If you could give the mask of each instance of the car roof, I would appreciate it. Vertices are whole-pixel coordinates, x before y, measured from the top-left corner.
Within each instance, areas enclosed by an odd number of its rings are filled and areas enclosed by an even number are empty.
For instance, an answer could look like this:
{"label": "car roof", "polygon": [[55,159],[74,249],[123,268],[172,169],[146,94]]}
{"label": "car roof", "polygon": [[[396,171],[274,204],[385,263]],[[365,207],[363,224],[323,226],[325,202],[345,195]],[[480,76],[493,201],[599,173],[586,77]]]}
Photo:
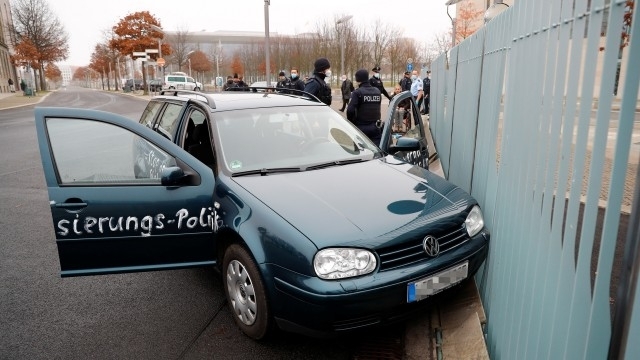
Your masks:
{"label": "car roof", "polygon": [[156,96],[152,99],[169,99],[186,101],[191,100],[200,101],[208,105],[212,112],[257,108],[264,108],[294,106],[327,106],[323,103],[311,100],[301,96],[279,93],[240,91],[227,91],[219,93],[206,93],[187,91],[170,91],[164,91],[159,95]]}

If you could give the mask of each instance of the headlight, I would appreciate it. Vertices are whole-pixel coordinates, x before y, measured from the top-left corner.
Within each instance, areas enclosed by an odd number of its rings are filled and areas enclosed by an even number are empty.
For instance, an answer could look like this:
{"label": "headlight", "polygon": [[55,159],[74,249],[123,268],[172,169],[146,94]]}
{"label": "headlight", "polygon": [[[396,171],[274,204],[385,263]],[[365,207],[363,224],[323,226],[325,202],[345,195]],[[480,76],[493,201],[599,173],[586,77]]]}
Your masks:
{"label": "headlight", "polygon": [[314,256],[314,268],[317,275],[323,279],[340,279],[358,276],[370,273],[376,268],[376,259],[374,254],[368,250],[348,248],[328,248],[320,251]]}
{"label": "headlight", "polygon": [[465,221],[465,226],[469,236],[473,236],[480,232],[484,226],[484,222],[482,213],[479,207],[477,205],[472,208],[467,217]]}

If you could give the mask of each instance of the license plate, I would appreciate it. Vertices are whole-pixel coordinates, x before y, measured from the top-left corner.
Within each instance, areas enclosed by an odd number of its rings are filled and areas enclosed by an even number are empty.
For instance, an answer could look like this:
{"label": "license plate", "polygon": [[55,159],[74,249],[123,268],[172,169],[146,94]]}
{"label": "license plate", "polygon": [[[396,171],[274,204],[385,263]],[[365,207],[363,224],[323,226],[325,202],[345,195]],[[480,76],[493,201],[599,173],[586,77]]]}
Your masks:
{"label": "license plate", "polygon": [[468,261],[453,267],[429,277],[408,284],[407,289],[407,303],[419,301],[442,291],[458,283],[467,278],[468,274]]}

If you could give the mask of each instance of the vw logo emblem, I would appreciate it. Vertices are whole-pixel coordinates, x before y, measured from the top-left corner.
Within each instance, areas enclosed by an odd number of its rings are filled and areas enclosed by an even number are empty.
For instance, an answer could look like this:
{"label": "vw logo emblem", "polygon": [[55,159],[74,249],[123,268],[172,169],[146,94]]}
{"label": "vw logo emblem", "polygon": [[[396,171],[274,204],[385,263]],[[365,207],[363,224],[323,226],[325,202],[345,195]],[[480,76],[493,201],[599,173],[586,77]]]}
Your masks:
{"label": "vw logo emblem", "polygon": [[439,246],[440,246],[438,240],[433,236],[429,235],[424,238],[423,243],[423,247],[426,254],[432,257],[434,257],[438,255],[440,251]]}

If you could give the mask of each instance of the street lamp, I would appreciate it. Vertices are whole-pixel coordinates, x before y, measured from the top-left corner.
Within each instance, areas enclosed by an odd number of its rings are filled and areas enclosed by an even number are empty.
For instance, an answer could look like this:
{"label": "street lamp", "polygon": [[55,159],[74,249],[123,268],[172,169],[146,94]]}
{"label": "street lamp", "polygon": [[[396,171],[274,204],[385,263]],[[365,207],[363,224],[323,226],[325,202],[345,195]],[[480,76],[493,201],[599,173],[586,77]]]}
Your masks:
{"label": "street lamp", "polygon": [[[343,31],[340,31],[341,45],[341,65],[340,72],[341,70],[340,76],[344,74],[345,74],[344,69],[344,48],[345,46],[344,35]],[[345,23],[350,20],[353,16],[352,15],[348,15],[342,17],[336,21],[336,26]]]}
{"label": "street lamp", "polygon": [[[164,81],[165,75],[165,65],[164,60],[162,54],[162,38],[157,38],[158,42],[158,50],[159,52],[157,61],[161,59],[161,63],[157,64],[159,65],[162,71],[162,81]],[[164,37],[164,33],[163,29],[155,25],[151,24],[150,23],[150,27],[154,30],[161,33]]]}
{"label": "street lamp", "polygon": [[484,15],[484,19],[485,23],[486,23],[490,21],[498,15],[510,7],[506,4],[501,2],[502,3],[495,3],[488,8],[485,12]]}
{"label": "street lamp", "polygon": [[452,40],[451,47],[454,47],[456,43],[455,36],[456,38],[456,19],[451,17],[449,13],[449,6],[452,5],[456,4],[464,0],[448,0],[445,4],[447,7],[447,14],[451,20],[452,26]]}
{"label": "street lamp", "polygon": [[194,50],[191,51],[186,54],[186,55],[189,66],[189,76],[192,77],[191,70],[191,64],[190,55],[194,53],[196,51]]}
{"label": "street lamp", "polygon": [[270,4],[270,0],[264,0],[264,6],[265,28],[265,53],[266,67],[265,65],[266,71],[266,86],[270,88],[270,56],[269,33],[269,13],[268,9]]}

